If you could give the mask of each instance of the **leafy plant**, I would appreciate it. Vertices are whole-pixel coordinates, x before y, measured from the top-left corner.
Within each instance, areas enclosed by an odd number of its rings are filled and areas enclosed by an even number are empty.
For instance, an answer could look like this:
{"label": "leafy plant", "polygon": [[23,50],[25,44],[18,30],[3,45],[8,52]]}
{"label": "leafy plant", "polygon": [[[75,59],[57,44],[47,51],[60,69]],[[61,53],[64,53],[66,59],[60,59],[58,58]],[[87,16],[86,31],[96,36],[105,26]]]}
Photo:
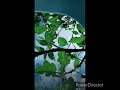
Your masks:
{"label": "leafy plant", "polygon": [[59,46],[63,46],[68,45],[67,41],[65,41],[67,40],[62,37],[59,37],[58,39],[58,43],[61,45]]}
{"label": "leafy plant", "polygon": [[[80,52],[85,51],[85,30],[80,23],[79,23],[73,19],[65,15],[59,14],[47,13],[39,12],[35,12],[35,23],[34,27],[35,35],[39,35],[39,39],[37,39],[37,43],[38,42],[40,46],[39,46],[35,44],[35,57],[37,57],[39,55],[44,55],[44,61],[42,65],[36,68],[35,69],[35,73],[40,74],[45,74],[45,76],[50,77],[50,76],[55,77],[65,77],[61,79],[63,79],[62,86],[59,87],[58,90],[62,90],[66,88],[68,90],[75,90],[75,83],[73,78],[71,76],[68,80],[64,75],[77,71],[75,70],[81,67],[81,65],[85,59],[86,58],[80,59],[78,54],[72,53],[75,52]],[[66,30],[67,30],[72,33],[71,37],[69,40],[64,37],[60,36],[60,34],[63,29]],[[65,69],[68,64],[70,64],[71,59],[72,60],[74,60],[74,69],[68,72],[65,72]],[[59,62],[60,63],[60,67],[56,67],[55,63],[50,63],[49,60],[45,60],[47,59],[47,57],[51,58],[49,59],[55,62]],[[59,52],[57,54],[58,58],[56,60],[55,52]],[[74,46],[74,49],[69,48],[71,44]],[[78,48],[76,50],[76,46],[80,48]],[[58,44],[58,45],[56,44],[57,42]],[[73,36],[76,35],[78,36]]]}

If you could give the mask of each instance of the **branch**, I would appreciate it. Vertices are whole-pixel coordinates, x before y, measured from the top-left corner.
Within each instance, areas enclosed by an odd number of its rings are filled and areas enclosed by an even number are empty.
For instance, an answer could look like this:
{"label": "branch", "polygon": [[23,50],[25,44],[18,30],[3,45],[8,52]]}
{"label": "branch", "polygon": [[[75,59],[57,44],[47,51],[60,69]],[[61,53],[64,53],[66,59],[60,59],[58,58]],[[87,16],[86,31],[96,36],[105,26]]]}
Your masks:
{"label": "branch", "polygon": [[85,61],[86,55],[85,55],[82,60],[80,64],[75,67],[77,68],[81,67],[82,63]]}
{"label": "branch", "polygon": [[76,49],[75,45],[72,43],[75,49]]}
{"label": "branch", "polygon": [[61,48],[54,44],[51,44],[54,46],[61,49]]}
{"label": "branch", "polygon": [[68,49],[56,48],[58,49],[53,49],[45,51],[39,52],[35,52],[35,56],[36,56],[48,53],[52,52],[63,51],[68,52],[66,53],[76,52],[85,51],[85,49]]}
{"label": "branch", "polygon": [[82,73],[75,71],[81,75],[82,78],[85,78],[86,76],[82,74],[81,74]]}
{"label": "branch", "polygon": [[81,67],[81,66],[84,61],[86,57],[86,55],[85,55],[82,60],[80,64],[75,67],[76,68],[68,72],[65,72],[64,75],[71,73],[74,71],[76,71],[77,68]]}
{"label": "branch", "polygon": [[63,27],[63,25],[57,34],[58,35],[62,29]]}

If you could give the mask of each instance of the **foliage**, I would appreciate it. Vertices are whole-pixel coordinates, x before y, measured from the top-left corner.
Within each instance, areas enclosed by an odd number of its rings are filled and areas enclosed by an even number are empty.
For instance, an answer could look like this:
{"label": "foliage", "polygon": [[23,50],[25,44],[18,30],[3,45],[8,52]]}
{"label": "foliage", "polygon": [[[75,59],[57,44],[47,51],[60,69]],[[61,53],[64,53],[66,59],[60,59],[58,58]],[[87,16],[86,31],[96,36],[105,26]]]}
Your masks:
{"label": "foliage", "polygon": [[[75,44],[80,48],[85,48],[85,30],[82,26],[81,24],[80,24],[76,21],[69,17],[65,15],[59,14],[48,13],[36,12],[35,15],[35,22],[34,26],[35,34],[39,35],[39,39],[36,41],[41,45],[39,46],[35,46],[35,50],[36,48],[37,52],[41,52],[53,49],[53,47],[55,47],[59,49],[62,47],[64,48],[65,46],[69,47],[66,49],[69,49],[70,44]],[[51,76],[56,77],[60,76],[63,77],[64,75],[66,66],[70,63],[71,60],[74,60],[74,67],[78,66],[79,65],[81,61],[76,54],[68,53],[64,51],[58,51],[58,57],[57,61],[59,62],[61,66],[58,68],[58,72],[57,73],[57,68],[55,64],[47,61],[46,59],[47,55],[50,59],[55,61],[55,59],[54,52],[45,53],[44,56],[44,60],[43,65],[39,66],[40,67],[35,68],[35,73],[41,74],[46,73],[44,74],[48,77]],[[63,86],[69,90],[75,90],[74,83],[75,85],[74,80],[71,76],[69,79],[64,78],[65,81]],[[72,32],[72,35],[69,41],[66,40],[66,38],[59,36],[59,32],[60,33],[62,29],[68,30]],[[56,39],[59,45],[60,46],[55,45],[55,41]],[[46,50],[43,46],[47,47],[47,49]],[[78,36],[75,36],[76,35]]]}

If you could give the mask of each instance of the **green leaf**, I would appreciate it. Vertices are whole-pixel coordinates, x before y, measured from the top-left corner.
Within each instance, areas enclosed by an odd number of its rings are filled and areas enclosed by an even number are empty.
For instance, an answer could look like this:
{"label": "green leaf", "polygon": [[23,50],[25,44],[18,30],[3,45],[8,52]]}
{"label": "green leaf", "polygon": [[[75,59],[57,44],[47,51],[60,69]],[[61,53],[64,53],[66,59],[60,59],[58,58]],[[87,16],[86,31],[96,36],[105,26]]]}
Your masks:
{"label": "green leaf", "polygon": [[71,76],[67,81],[69,84],[73,82],[74,82],[74,80]]}
{"label": "green leaf", "polygon": [[78,29],[80,33],[85,32],[85,29],[81,26],[83,25],[77,24],[77,29]]}
{"label": "green leaf", "polygon": [[66,54],[64,51],[59,51],[58,54],[59,59],[60,58],[64,58]]}
{"label": "green leaf", "polygon": [[48,13],[44,13],[44,15],[43,15],[45,20],[48,20],[50,16],[50,14]]}
{"label": "green leaf", "polygon": [[57,20],[59,17],[59,15],[56,16],[48,20],[48,21],[52,22],[50,21],[57,21]]}
{"label": "green leaf", "polygon": [[73,28],[67,28],[70,30],[75,29]]}
{"label": "green leaf", "polygon": [[50,77],[52,74],[53,77],[57,76],[55,72],[46,72],[45,76]]}
{"label": "green leaf", "polygon": [[77,31],[73,31],[73,34],[77,35],[79,33]]}
{"label": "green leaf", "polygon": [[50,64],[46,59],[43,64],[43,65],[45,69],[49,67],[46,67],[50,65]]}
{"label": "green leaf", "polygon": [[51,65],[46,59],[41,67],[40,65],[39,67],[35,69],[35,73],[41,74],[46,73],[45,75],[48,76],[53,75],[51,76],[55,76],[55,73],[57,69],[55,64],[51,63]]}
{"label": "green leaf", "polygon": [[59,14],[59,20],[63,20],[62,19],[64,16],[65,15]]}
{"label": "green leaf", "polygon": [[58,69],[62,74],[64,72],[67,65],[69,64],[70,60],[69,58],[64,51],[60,51],[59,53],[58,51],[58,57],[57,61],[60,62],[61,65],[59,69]]}
{"label": "green leaf", "polygon": [[66,66],[70,63],[70,59],[69,58],[65,58],[61,59],[63,58],[58,58],[58,60],[56,61],[60,62],[60,66],[61,65],[58,70],[62,73],[66,72],[65,71]]}
{"label": "green leaf", "polygon": [[56,26],[58,27],[63,23],[60,21],[51,21],[51,24]]}
{"label": "green leaf", "polygon": [[51,63],[50,65],[50,69],[49,70],[53,69],[51,70],[53,71],[55,72],[57,69],[55,64]]}
{"label": "green leaf", "polygon": [[73,60],[80,60],[77,56],[76,54],[68,54],[68,57]]}
{"label": "green leaf", "polygon": [[66,56],[63,60],[64,60],[63,63],[65,67],[70,63],[70,61],[69,57]]}
{"label": "green leaf", "polygon": [[79,43],[85,40],[85,36],[83,35],[79,36],[81,37],[74,37],[69,41],[72,43]]}
{"label": "green leaf", "polygon": [[54,14],[51,16],[55,17],[59,15],[60,14]]}
{"label": "green leaf", "polygon": [[81,60],[81,59],[77,57],[75,58],[73,59],[75,60]]}
{"label": "green leaf", "polygon": [[45,39],[48,41],[52,41],[54,38],[53,34],[49,31],[48,30],[45,34]]}
{"label": "green leaf", "polygon": [[68,45],[67,41],[65,41],[67,40],[62,37],[59,37],[58,40],[58,44],[59,42],[60,46],[64,46]]}
{"label": "green leaf", "polygon": [[35,18],[36,20],[40,20],[39,16],[36,16]]}
{"label": "green leaf", "polygon": [[61,65],[59,69],[58,70],[62,73],[66,72],[65,71],[65,66]]}
{"label": "green leaf", "polygon": [[84,41],[76,44],[80,47],[85,47],[85,44],[83,43]]}
{"label": "green leaf", "polygon": [[49,15],[51,14],[47,13],[42,14],[46,17],[51,16]]}
{"label": "green leaf", "polygon": [[73,22],[73,21],[69,22],[68,21],[68,25],[74,25]]}
{"label": "green leaf", "polygon": [[74,62],[74,67],[78,66],[80,63],[80,62],[77,58]]}
{"label": "green leaf", "polygon": [[35,23],[39,23],[40,21],[40,20],[39,16],[36,16],[35,19]]}
{"label": "green leaf", "polygon": [[53,52],[49,52],[51,53],[48,53],[49,58],[52,60],[54,59],[54,55]]}
{"label": "green leaf", "polygon": [[47,28],[43,25],[41,26],[36,26],[35,28],[35,32],[39,34],[41,34],[47,30]]}
{"label": "green leaf", "polygon": [[52,45],[50,44],[46,46],[48,47],[47,48],[50,50],[52,47]]}
{"label": "green leaf", "polygon": [[44,48],[36,46],[35,47],[39,52],[44,51]]}
{"label": "green leaf", "polygon": [[49,26],[50,32],[54,35],[58,29],[59,26],[58,26],[51,24]]}
{"label": "green leaf", "polygon": [[38,40],[38,42],[42,45],[47,45],[49,43],[45,40]]}
{"label": "green leaf", "polygon": [[53,72],[51,71],[56,72],[56,68],[55,64],[51,63],[51,65],[46,59],[43,64],[44,71],[49,71]]}
{"label": "green leaf", "polygon": [[67,64],[68,65],[70,61],[71,60],[67,57],[63,57],[65,58],[58,58],[58,60],[56,61],[60,62],[61,66],[65,66],[65,68]]}
{"label": "green leaf", "polygon": [[69,86],[68,90],[76,90],[76,83],[75,83],[73,78],[71,76],[67,81],[66,83],[70,85]]}
{"label": "green leaf", "polygon": [[35,73],[42,74],[44,73],[44,69],[43,66],[39,66],[39,67],[35,69]]}
{"label": "green leaf", "polygon": [[56,64],[51,63],[51,65],[50,63],[46,69],[46,71],[47,71],[45,75],[48,76],[53,75],[51,76],[56,76],[56,73],[55,73],[57,69],[55,65]]}
{"label": "green leaf", "polygon": [[45,73],[43,67],[39,67],[35,69],[35,73],[40,74],[41,74]]}

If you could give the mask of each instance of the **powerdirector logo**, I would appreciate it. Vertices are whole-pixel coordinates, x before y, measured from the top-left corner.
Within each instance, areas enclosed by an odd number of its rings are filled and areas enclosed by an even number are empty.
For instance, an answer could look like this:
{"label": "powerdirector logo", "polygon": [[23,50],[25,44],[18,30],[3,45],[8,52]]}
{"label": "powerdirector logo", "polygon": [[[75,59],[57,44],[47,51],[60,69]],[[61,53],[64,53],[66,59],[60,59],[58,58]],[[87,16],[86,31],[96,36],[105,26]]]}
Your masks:
{"label": "powerdirector logo", "polygon": [[80,88],[91,87],[103,87],[104,84],[103,84],[95,83],[97,84],[89,83],[86,84],[81,82],[76,82],[76,88]]}

